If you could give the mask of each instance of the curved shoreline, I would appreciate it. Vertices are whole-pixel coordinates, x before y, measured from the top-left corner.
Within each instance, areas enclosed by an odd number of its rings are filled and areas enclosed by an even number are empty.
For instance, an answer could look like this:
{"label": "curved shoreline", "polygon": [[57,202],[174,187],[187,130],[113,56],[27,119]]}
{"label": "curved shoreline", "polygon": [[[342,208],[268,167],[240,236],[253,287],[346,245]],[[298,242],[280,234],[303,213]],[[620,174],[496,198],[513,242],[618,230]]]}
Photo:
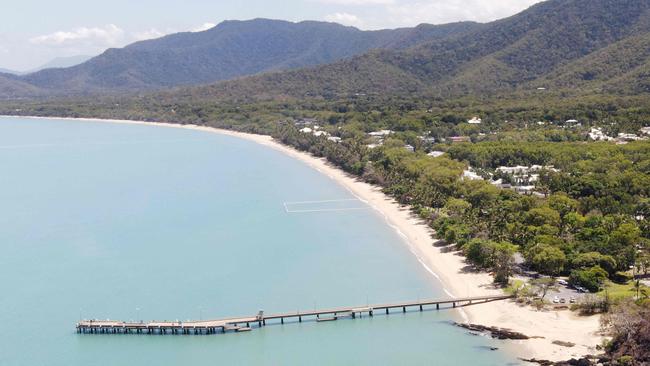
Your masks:
{"label": "curved shoreline", "polygon": [[[244,139],[263,145],[297,159],[332,179],[380,213],[386,221],[404,240],[409,250],[431,275],[442,284],[442,288],[448,295],[460,297],[489,295],[501,292],[491,286],[492,278],[487,274],[468,271],[463,258],[454,253],[444,253],[442,248],[435,246],[436,241],[433,237],[433,230],[421,220],[413,215],[407,206],[402,206],[383,193],[379,187],[363,182],[328,163],[324,158],[318,158],[277,142],[270,136],[245,133],[211,127],[170,123],[86,118],[40,117],[16,116],[0,116],[1,117],[73,121],[81,122],[85,121],[179,128],[220,134]],[[486,306],[477,306],[459,310],[460,315],[468,322],[489,326],[503,327],[531,336],[544,337],[521,341],[504,341],[506,350],[518,357],[542,359],[557,361],[598,353],[594,347],[602,342],[602,337],[597,334],[599,323],[599,317],[578,317],[567,311],[536,311],[526,307],[521,307],[512,302],[496,302]],[[570,341],[577,345],[570,348],[551,343],[558,340]]]}

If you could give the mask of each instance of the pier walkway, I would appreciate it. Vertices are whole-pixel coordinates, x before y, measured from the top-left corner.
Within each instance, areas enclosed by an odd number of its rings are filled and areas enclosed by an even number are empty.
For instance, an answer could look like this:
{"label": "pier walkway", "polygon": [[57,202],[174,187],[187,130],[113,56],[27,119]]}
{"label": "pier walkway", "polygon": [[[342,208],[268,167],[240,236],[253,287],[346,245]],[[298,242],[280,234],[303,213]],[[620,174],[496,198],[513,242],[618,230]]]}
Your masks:
{"label": "pier walkway", "polygon": [[77,323],[76,328],[78,333],[91,334],[177,334],[181,335],[196,334],[209,334],[250,331],[253,326],[261,327],[266,326],[269,321],[282,324],[290,320],[301,322],[306,320],[325,321],[334,321],[339,319],[360,317],[366,315],[371,317],[378,312],[383,312],[388,315],[393,309],[403,313],[412,310],[424,311],[425,307],[429,309],[453,308],[480,304],[512,298],[511,294],[490,296],[472,297],[438,300],[429,300],[371,305],[355,307],[346,307],[307,311],[301,311],[272,314],[265,314],[262,310],[256,315],[247,317],[185,322],[177,321],[126,322],[120,321],[83,320]]}

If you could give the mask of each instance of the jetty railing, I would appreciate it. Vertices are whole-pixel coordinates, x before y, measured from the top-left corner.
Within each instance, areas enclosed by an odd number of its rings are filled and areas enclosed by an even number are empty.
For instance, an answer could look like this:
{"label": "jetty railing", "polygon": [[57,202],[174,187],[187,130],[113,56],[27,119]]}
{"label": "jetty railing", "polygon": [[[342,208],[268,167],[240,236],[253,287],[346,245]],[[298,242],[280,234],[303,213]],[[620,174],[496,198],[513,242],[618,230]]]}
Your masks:
{"label": "jetty railing", "polygon": [[457,298],[438,300],[423,300],[352,307],[345,307],[306,311],[301,311],[271,314],[266,314],[262,311],[253,316],[199,321],[172,321],[130,322],[106,320],[84,320],[77,323],[76,327],[77,333],[90,334],[177,334],[182,335],[197,334],[209,334],[250,331],[253,326],[261,327],[266,326],[268,321],[274,321],[283,324],[288,320],[302,322],[306,320],[325,321],[333,321],[346,318],[354,319],[365,315],[372,317],[378,312],[384,312],[387,316],[393,310],[397,310],[402,313],[415,309],[421,311],[429,308],[439,310],[481,304],[513,298],[512,294],[488,296]]}

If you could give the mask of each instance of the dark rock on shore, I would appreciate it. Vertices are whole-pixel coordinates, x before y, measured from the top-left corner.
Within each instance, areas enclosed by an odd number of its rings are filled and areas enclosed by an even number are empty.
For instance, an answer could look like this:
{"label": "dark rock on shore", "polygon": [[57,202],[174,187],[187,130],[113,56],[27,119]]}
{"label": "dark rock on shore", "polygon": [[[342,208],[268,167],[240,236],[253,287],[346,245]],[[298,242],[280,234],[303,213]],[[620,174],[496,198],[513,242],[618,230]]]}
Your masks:
{"label": "dark rock on shore", "polygon": [[552,343],[556,345],[559,345],[565,347],[574,347],[575,345],[575,343],[562,341],[556,340],[555,339]]}
{"label": "dark rock on shore", "polygon": [[[597,363],[586,357],[578,359],[571,359],[567,361],[562,361],[556,362],[545,360],[529,359],[525,359],[521,358],[521,360],[526,362],[535,363],[542,366],[593,366]],[[597,361],[600,362],[600,360]]]}
{"label": "dark rock on shore", "polygon": [[504,340],[508,339],[513,340],[524,340],[532,338],[522,333],[517,332],[504,328],[494,327],[490,327],[476,324],[454,323],[455,325],[471,331],[476,332],[490,333],[491,337],[494,338]]}

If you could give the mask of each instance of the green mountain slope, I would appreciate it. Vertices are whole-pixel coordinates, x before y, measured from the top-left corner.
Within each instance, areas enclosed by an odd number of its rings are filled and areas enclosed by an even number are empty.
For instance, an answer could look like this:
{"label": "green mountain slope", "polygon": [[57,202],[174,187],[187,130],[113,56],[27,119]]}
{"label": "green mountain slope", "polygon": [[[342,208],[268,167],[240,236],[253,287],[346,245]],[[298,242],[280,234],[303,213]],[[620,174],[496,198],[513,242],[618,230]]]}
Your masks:
{"label": "green mountain slope", "polygon": [[548,75],[536,81],[532,84],[566,90],[602,92],[613,92],[621,94],[644,92],[650,91],[642,87],[644,73],[650,63],[650,32],[646,32],[636,36],[630,37],[577,60],[554,71]]}
{"label": "green mountain slope", "polygon": [[195,33],[179,33],[153,40],[138,42],[121,49],[111,49],[81,65],[63,69],[50,69],[23,76],[16,79],[52,94],[76,94],[151,90],[178,86],[203,84],[271,71],[284,70],[329,63],[364,53],[375,48],[387,48],[402,49],[426,41],[442,38],[474,29],[478,24],[467,22],[437,26],[429,25],[391,30],[363,31],[333,23],[315,22],[310,21],[297,23],[263,19],[248,21],[226,21],[207,31]]}
{"label": "green mountain slope", "polygon": [[330,23],[309,22],[293,23],[260,19],[246,22],[226,22],[206,32],[176,34],[156,40],[136,43],[123,49],[111,50],[79,66],[61,70],[47,70],[20,78],[9,78],[38,88],[39,93],[70,94],[139,91],[184,86],[191,87],[164,93],[170,99],[174,94],[202,98],[254,99],[303,98],[335,98],[365,94],[389,96],[412,95],[447,97],[471,95],[478,96],[520,93],[545,87],[575,94],[603,93],[624,94],[649,92],[648,61],[650,26],[650,0],[547,0],[511,17],[486,24],[466,23],[366,32]]}
{"label": "green mountain slope", "polygon": [[[533,88],[537,80],[564,78],[560,74],[583,67],[589,69],[589,62],[595,67],[600,52],[607,52],[608,47],[618,47],[617,51],[634,55],[627,58],[644,60],[645,48],[637,49],[647,38],[650,21],[650,0],[548,0],[512,17],[481,26],[470,32],[456,34],[403,50],[386,50],[374,52],[333,64],[285,73],[259,76],[211,86],[196,93],[212,93],[216,96],[224,94],[233,97],[250,97],[255,94],[264,97],[289,94],[295,97],[314,95],[325,97],[355,93],[372,93],[395,94],[419,92],[443,96],[511,92],[521,88]],[[612,80],[622,77],[632,70],[623,63],[607,65],[601,62]],[[633,77],[643,76],[643,71],[626,78],[634,83]],[[570,88],[571,84],[558,83],[557,87]],[[361,71],[366,73],[363,78],[356,75]],[[372,67],[376,72],[370,72],[367,67]]]}
{"label": "green mountain slope", "polygon": [[15,96],[22,96],[37,97],[44,96],[44,92],[38,88],[25,82],[18,80],[16,75],[4,73],[0,73],[0,98],[15,98]]}

